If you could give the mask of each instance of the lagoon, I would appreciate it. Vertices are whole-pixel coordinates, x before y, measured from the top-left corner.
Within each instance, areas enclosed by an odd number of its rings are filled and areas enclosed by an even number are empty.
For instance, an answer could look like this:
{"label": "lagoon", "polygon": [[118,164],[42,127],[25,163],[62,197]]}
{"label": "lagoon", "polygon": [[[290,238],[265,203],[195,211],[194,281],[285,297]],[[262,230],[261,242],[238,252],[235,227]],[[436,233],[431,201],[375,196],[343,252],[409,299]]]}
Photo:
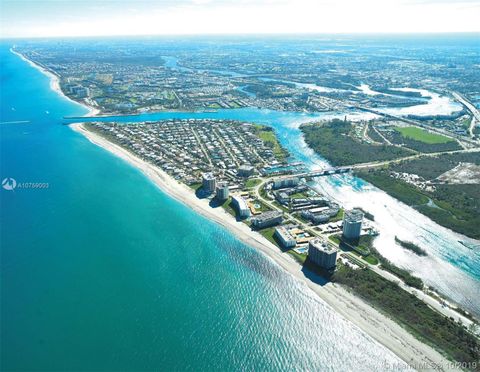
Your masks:
{"label": "lagoon", "polygon": [[2,300],[1,369],[151,370],[156,369],[174,370],[291,369],[319,369],[332,365],[343,370],[376,369],[380,363],[402,363],[395,355],[337,314],[307,288],[255,250],[241,243],[224,229],[200,216],[169,197],[151,183],[141,172],[96,146],[64,124],[63,117],[83,115],[87,110],[52,92],[48,78],[8,51],[10,45],[0,47],[1,108],[0,141],[1,178],[11,177],[20,182],[47,182],[47,189],[0,190]]}
{"label": "lagoon", "polygon": [[[343,370],[378,369],[378,362],[399,362],[394,355],[337,314],[310,291],[256,251],[241,243],[222,228],[198,215],[167,196],[137,170],[94,145],[65,125],[64,116],[81,116],[86,110],[50,91],[48,78],[2,47],[1,161],[1,176],[24,182],[48,182],[49,189],[1,191],[2,303],[2,369],[24,368],[127,369],[271,369],[286,368],[315,369],[333,365]],[[396,255],[404,266],[420,270],[411,259],[388,241],[392,218],[418,239],[427,239],[431,262],[423,274],[433,282],[432,270],[451,270],[440,281],[445,293],[451,288],[451,297],[473,309],[478,309],[478,296],[471,295],[478,287],[479,274],[478,255],[454,240],[458,237],[435,224],[426,230],[411,230],[412,210],[358,179],[348,176],[333,176],[318,180],[321,189],[348,204],[355,204],[374,196],[392,212],[390,221],[386,216],[379,248]],[[300,123],[344,113],[315,114],[287,113],[253,109],[239,109],[205,113],[160,113],[104,119],[130,121],[204,117],[236,119],[274,126],[282,142],[298,160],[313,168],[324,166],[326,162],[306,147],[298,129]],[[14,121],[30,121],[22,124],[7,124]]]}

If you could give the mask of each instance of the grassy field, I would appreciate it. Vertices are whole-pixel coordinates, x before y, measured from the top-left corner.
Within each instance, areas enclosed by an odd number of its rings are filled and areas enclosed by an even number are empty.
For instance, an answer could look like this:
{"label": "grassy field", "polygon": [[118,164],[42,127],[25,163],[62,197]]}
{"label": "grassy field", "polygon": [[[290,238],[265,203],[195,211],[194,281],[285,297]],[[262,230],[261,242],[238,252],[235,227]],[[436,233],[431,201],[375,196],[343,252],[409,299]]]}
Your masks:
{"label": "grassy field", "polygon": [[406,137],[429,144],[438,144],[450,142],[452,141],[450,138],[437,134],[429,132],[423,129],[413,126],[408,127],[395,127],[396,131],[402,134],[402,136]]}
{"label": "grassy field", "polygon": [[356,139],[354,135],[354,125],[350,122],[336,119],[330,121],[312,124],[304,124],[300,127],[304,135],[304,138],[309,147],[336,166],[349,165],[368,162],[390,160],[413,154],[410,150],[384,144],[380,145],[367,144]]}
{"label": "grassy field", "polygon": [[275,227],[268,227],[270,228],[266,228],[259,230],[259,233],[272,243],[277,246],[279,246],[279,245],[274,237],[275,231]]}
{"label": "grassy field", "polygon": [[298,253],[292,249],[286,252],[291,255],[294,259],[302,265],[304,264],[307,258],[307,254],[302,254]]}
{"label": "grassy field", "polygon": [[336,244],[339,245],[341,241],[338,235],[330,235],[329,237],[329,241],[330,240]]}
{"label": "grassy field", "polygon": [[196,191],[202,187],[202,183],[197,183],[189,185],[190,189],[191,188],[195,191]]}
{"label": "grassy field", "polygon": [[236,217],[236,212],[234,208],[231,204],[231,198],[229,198],[220,206],[224,209],[231,215],[234,217]]}
{"label": "grassy field", "polygon": [[288,153],[280,144],[273,128],[259,125],[256,125],[258,137],[271,147],[275,156],[279,161],[283,161],[288,157]]}
{"label": "grassy field", "polygon": [[362,256],[360,253],[353,251],[352,250],[352,254],[353,254],[356,256],[361,258],[367,262],[372,265],[377,265],[379,262],[377,258],[374,255],[370,254],[366,256]]}
{"label": "grassy field", "polygon": [[246,187],[248,188],[252,188],[256,186],[262,182],[262,180],[257,178],[252,178],[254,179],[248,179],[245,184]]}
{"label": "grassy field", "polygon": [[344,216],[344,209],[342,208],[340,208],[339,212],[334,216],[330,218],[328,222],[336,222],[342,220]]}
{"label": "grassy field", "polygon": [[260,205],[260,208],[258,208],[259,211],[264,212],[272,210],[269,206],[262,202],[261,200],[255,199],[253,202],[254,205]]}

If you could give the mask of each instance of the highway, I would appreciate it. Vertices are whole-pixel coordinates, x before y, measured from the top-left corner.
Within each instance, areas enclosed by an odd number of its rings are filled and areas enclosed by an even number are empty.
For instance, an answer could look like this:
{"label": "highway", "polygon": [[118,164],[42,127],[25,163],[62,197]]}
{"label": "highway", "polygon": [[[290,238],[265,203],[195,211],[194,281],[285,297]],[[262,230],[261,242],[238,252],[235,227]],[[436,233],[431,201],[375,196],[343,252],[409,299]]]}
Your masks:
{"label": "highway", "polygon": [[457,150],[446,151],[430,153],[418,153],[404,157],[383,161],[377,161],[357,164],[346,166],[334,167],[326,168],[310,172],[296,173],[271,177],[270,179],[286,179],[296,177],[304,178],[326,176],[345,173],[355,169],[379,167],[400,162],[407,160],[411,160],[423,157],[433,157],[445,154],[467,153],[476,152],[480,152],[480,146],[475,148],[472,148]]}
{"label": "highway", "polygon": [[[422,291],[407,285],[404,282],[394,275],[382,269],[377,265],[372,265],[363,260],[361,261],[365,264],[373,271],[384,278],[398,284],[400,288],[414,295],[418,298],[424,302],[430,307],[447,317],[451,317],[457,321],[459,321],[468,328],[474,323],[469,319],[457,312],[454,307],[446,301],[440,301]],[[356,257],[358,259],[360,258]]]}
{"label": "highway", "polygon": [[390,160],[386,161],[381,161],[364,163],[356,164],[349,167],[352,169],[357,169],[377,167],[386,165],[394,163],[398,163],[407,160],[412,160],[417,158],[426,157],[433,157],[438,156],[444,154],[467,153],[474,152],[480,152],[480,148],[471,148],[467,149],[447,151],[429,153],[421,153],[405,157]]}
{"label": "highway", "polygon": [[469,133],[472,138],[474,137],[473,130],[475,126],[476,122],[480,123],[480,112],[473,104],[460,94],[456,92],[452,92],[452,95],[469,111],[470,111],[473,116],[472,119],[469,129]]}
{"label": "highway", "polygon": [[[411,125],[423,128],[458,141],[463,148],[467,147],[466,144],[473,146],[478,146],[478,142],[472,139],[468,138],[464,136],[458,135],[443,129],[432,126],[425,123],[386,113],[366,107],[358,105],[351,105],[349,107],[358,109],[364,111],[373,113],[377,115],[392,119],[398,120]],[[478,112],[472,104],[467,101],[465,102],[469,103],[472,107],[472,108]],[[471,128],[473,132],[473,127],[471,124]]]}

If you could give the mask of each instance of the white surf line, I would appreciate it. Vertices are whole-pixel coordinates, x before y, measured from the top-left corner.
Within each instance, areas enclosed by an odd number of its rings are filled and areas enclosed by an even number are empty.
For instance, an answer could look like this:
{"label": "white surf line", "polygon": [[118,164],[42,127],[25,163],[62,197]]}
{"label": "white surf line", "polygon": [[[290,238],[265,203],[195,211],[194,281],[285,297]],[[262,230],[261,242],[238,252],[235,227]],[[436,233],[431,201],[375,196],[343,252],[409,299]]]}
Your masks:
{"label": "white surf line", "polygon": [[30,119],[25,121],[8,121],[0,122],[0,124],[22,124],[31,123]]}

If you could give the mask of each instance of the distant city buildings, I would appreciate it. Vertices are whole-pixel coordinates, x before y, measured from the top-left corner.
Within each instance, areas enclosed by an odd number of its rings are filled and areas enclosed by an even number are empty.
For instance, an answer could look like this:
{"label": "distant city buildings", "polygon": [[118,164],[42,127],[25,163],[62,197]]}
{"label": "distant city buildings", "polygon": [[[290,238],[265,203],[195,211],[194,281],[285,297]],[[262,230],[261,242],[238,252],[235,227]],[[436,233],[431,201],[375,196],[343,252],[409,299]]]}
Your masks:
{"label": "distant city buildings", "polygon": [[324,269],[329,270],[333,269],[336,265],[337,253],[337,249],[332,245],[325,240],[320,238],[316,238],[309,241],[308,255],[309,259],[317,265]]}
{"label": "distant city buildings", "polygon": [[343,222],[343,236],[348,239],[357,239],[360,237],[361,233],[363,217],[363,212],[358,209],[353,209],[345,212]]}
{"label": "distant city buildings", "polygon": [[234,195],[233,197],[232,195],[232,203],[237,212],[239,218],[246,218],[250,216],[251,214],[250,210],[244,198],[238,195]]}
{"label": "distant city buildings", "polygon": [[251,219],[252,226],[258,229],[260,229],[273,226],[282,223],[283,217],[283,213],[279,211],[267,211]]}
{"label": "distant city buildings", "polygon": [[213,173],[209,172],[207,173],[203,173],[202,178],[202,187],[205,192],[210,194],[216,191],[216,178]]}
{"label": "distant city buildings", "polygon": [[90,93],[90,89],[88,87],[84,87],[80,85],[73,85],[69,83],[68,82],[65,86],[66,91],[71,94],[77,97],[78,98],[85,98],[89,97]]}

